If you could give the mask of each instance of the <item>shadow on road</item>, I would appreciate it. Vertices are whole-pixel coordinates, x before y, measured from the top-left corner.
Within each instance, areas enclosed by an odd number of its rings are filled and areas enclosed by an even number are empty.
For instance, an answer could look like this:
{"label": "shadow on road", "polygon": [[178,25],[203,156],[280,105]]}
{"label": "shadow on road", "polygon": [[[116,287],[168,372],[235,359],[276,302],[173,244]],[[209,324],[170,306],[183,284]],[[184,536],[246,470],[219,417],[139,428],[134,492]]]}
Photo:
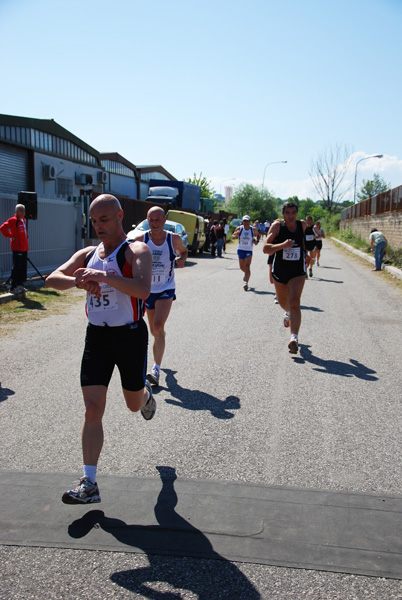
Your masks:
{"label": "shadow on road", "polygon": [[331,280],[319,277],[315,275],[312,276],[314,277],[310,277],[310,279],[327,283],[343,284],[345,282],[342,280]]}
{"label": "shadow on road", "polygon": [[189,410],[195,411],[200,410],[210,411],[211,415],[219,419],[232,419],[235,415],[228,411],[240,409],[240,401],[238,397],[234,396],[229,396],[223,401],[207,393],[201,391],[184,388],[179,385],[175,376],[176,372],[169,369],[164,369],[166,376],[166,386],[174,398],[165,400],[168,403]]}
{"label": "shadow on road", "polygon": [[[218,600],[224,598],[247,598],[247,600],[260,600],[260,594],[238,568],[215,551],[207,537],[175,511],[178,500],[174,485],[177,476],[174,468],[166,466],[158,466],[162,486],[154,510],[158,525],[130,525],[119,519],[108,517],[100,510],[89,511],[81,518],[70,524],[68,531],[70,536],[77,539],[88,535],[92,528],[99,528],[112,535],[121,543],[135,547],[146,553],[149,561],[149,566],[112,573],[110,578],[112,582],[132,592],[153,600],[179,600],[185,597],[178,590],[192,591],[200,600]],[[159,589],[162,582],[171,586],[177,591],[163,591]],[[207,563],[201,562],[196,558],[215,559]],[[193,558],[183,561],[184,556]],[[168,554],[169,558],[161,556]]]}
{"label": "shadow on road", "polygon": [[309,310],[315,312],[324,312],[324,310],[320,308],[312,306],[308,306],[302,305],[300,308],[303,310]]}
{"label": "shadow on road", "polygon": [[0,383],[0,403],[5,401],[6,400],[11,396],[15,395],[15,392],[12,390],[8,388],[2,388],[1,385],[1,381]]}
{"label": "shadow on road", "polygon": [[377,381],[376,371],[370,369],[352,358],[349,363],[332,360],[325,360],[313,355],[308,345],[300,344],[300,357],[295,357],[293,361],[302,363],[307,362],[317,367],[312,370],[319,372],[343,376],[344,377],[355,377],[369,381]]}

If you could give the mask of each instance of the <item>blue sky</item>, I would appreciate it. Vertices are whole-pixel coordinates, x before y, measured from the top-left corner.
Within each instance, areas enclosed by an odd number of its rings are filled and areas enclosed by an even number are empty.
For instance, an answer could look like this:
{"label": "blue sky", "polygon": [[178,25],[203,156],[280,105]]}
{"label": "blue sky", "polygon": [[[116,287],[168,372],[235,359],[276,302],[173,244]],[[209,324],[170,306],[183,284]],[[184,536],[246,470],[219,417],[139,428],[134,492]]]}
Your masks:
{"label": "blue sky", "polygon": [[101,152],[118,152],[135,164],[161,164],[179,180],[203,172],[219,193],[225,185],[249,182],[261,187],[264,169],[268,163],[287,160],[287,164],[271,164],[266,169],[265,186],[282,199],[292,195],[318,199],[309,176],[312,160],[329,146],[346,145],[353,160],[348,182],[354,181],[354,165],[360,158],[381,153],[385,158],[364,160],[358,166],[358,185],[376,172],[394,187],[402,184],[401,114],[402,0],[280,0],[206,0],[197,3],[190,0],[116,0],[109,2],[102,0],[0,0],[1,78],[0,113],[52,119]]}

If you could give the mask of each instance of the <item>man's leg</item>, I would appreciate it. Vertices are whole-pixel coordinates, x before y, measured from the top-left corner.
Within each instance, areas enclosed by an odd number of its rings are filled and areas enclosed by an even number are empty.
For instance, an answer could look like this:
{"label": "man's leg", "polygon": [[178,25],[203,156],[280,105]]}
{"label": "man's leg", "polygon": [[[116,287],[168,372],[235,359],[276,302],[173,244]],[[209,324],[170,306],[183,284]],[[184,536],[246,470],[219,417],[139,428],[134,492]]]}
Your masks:
{"label": "man's leg", "polygon": [[288,284],[284,284],[274,280],[275,289],[278,302],[282,309],[287,313],[289,313],[289,303]]}
{"label": "man's leg", "polygon": [[155,302],[155,309],[151,310],[147,310],[148,320],[151,333],[154,337],[153,350],[154,363],[160,366],[161,364],[165,349],[165,331],[164,327],[170,312],[173,300],[173,298],[168,299],[160,299]]}
{"label": "man's leg", "polygon": [[102,449],[104,437],[102,421],[106,404],[107,387],[100,385],[87,386],[82,388],[85,406],[85,411],[84,424],[82,430],[82,445],[84,465],[91,465],[96,466]]}
{"label": "man's leg", "polygon": [[301,322],[301,317],[300,302],[301,296],[305,281],[305,275],[299,276],[292,279],[288,282],[288,298],[290,317],[290,326],[291,334],[298,335],[299,330]]}
{"label": "man's leg", "polygon": [[13,265],[11,275],[11,286],[14,290],[19,284],[18,280],[19,270],[18,252],[16,251],[12,251],[13,257]]}
{"label": "man's leg", "polygon": [[97,463],[103,446],[103,431],[102,420],[106,403],[106,399],[107,387],[101,385],[83,386],[82,388],[85,406],[85,411],[84,424],[82,430],[82,447],[84,467],[84,476],[80,479],[79,483],[76,487],[65,492],[62,497],[62,501],[66,504],[83,504],[96,503],[101,501],[96,480]]}
{"label": "man's leg", "polygon": [[252,255],[251,255],[243,259],[239,259],[239,266],[242,271],[244,274],[243,280],[245,283],[245,290],[247,285],[248,288],[248,284],[251,274],[251,272],[250,267],[252,259]]}

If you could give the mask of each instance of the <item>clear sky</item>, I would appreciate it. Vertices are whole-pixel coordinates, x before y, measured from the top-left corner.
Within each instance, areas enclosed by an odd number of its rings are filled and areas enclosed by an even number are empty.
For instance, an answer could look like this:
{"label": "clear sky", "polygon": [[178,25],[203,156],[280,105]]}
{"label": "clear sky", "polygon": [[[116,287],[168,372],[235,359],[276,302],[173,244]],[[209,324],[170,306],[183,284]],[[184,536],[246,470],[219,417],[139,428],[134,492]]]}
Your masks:
{"label": "clear sky", "polygon": [[[355,164],[360,158],[381,153],[385,158],[364,160],[358,166],[358,185],[376,172],[394,187],[402,185],[401,113],[402,99],[402,0],[204,0],[200,2],[185,0],[0,0],[0,113],[53,120],[101,152],[117,152],[135,164],[161,164],[179,180],[202,172],[219,193],[225,185],[249,182],[261,187],[265,165],[286,159],[287,164],[272,164],[266,168],[265,185],[274,195],[284,198],[293,195],[318,199],[309,176],[312,160],[328,146],[347,146]],[[355,171],[352,165],[348,179],[353,182]]]}

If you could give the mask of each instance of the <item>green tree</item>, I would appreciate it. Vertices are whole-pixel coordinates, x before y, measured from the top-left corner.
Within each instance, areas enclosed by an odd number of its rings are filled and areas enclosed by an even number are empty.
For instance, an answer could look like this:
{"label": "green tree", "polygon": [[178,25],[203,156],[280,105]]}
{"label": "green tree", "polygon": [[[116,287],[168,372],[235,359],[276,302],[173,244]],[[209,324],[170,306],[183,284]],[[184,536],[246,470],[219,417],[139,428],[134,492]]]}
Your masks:
{"label": "green tree", "polygon": [[277,218],[278,214],[276,208],[276,202],[269,191],[265,189],[261,190],[250,184],[241,184],[236,190],[231,200],[228,204],[228,210],[235,213],[241,218],[244,214],[248,214],[252,221],[258,219],[263,222],[267,219],[271,221]]}
{"label": "green tree", "polygon": [[305,219],[307,215],[311,215],[314,221],[320,221],[325,218],[327,214],[328,214],[326,210],[322,207],[320,202],[314,202],[312,199],[308,198],[303,200],[300,200],[299,204],[298,219]]}
{"label": "green tree", "polygon": [[194,177],[184,180],[190,183],[197,185],[201,187],[201,198],[209,198],[211,199],[216,192],[212,187],[210,181],[208,181],[206,177],[201,172],[198,177],[195,172],[193,176]]}
{"label": "green tree", "polygon": [[373,179],[369,180],[363,180],[363,182],[360,191],[357,195],[359,202],[375,196],[381,193],[386,191],[391,188],[391,184],[386,182],[380,177],[378,173],[374,173]]}

